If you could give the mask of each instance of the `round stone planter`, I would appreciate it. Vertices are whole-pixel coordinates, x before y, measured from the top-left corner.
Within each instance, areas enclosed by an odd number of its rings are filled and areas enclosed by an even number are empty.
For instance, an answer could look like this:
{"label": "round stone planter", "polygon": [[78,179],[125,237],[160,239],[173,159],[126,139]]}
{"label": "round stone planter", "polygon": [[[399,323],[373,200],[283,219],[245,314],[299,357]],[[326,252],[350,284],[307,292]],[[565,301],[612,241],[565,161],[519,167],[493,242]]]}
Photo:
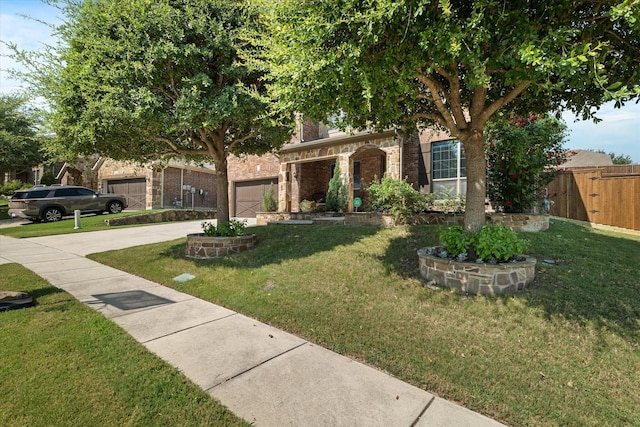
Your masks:
{"label": "round stone planter", "polygon": [[186,258],[203,259],[208,259],[222,257],[242,252],[250,248],[255,245],[257,238],[256,234],[250,234],[234,237],[218,237],[208,236],[203,233],[187,234],[187,241],[185,251]]}
{"label": "round stone planter", "polygon": [[430,255],[434,248],[423,248],[418,251],[420,273],[422,277],[439,285],[476,295],[494,295],[506,293],[512,293],[523,289],[531,283],[535,277],[536,258],[525,256],[525,261],[492,264],[486,263],[461,262]]}

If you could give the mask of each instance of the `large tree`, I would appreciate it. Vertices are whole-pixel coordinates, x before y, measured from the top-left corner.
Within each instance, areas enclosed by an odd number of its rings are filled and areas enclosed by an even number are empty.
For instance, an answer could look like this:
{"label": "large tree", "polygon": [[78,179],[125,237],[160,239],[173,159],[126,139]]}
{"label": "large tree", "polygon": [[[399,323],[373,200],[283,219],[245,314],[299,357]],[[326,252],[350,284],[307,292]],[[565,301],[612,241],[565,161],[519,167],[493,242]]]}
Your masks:
{"label": "large tree", "polygon": [[38,111],[28,106],[26,97],[14,95],[0,95],[0,172],[11,171],[19,171],[39,164],[45,159],[41,150],[41,143],[38,133],[38,127],[40,123],[40,115]]}
{"label": "large tree", "polygon": [[557,1],[515,0],[318,0],[314,1],[280,0],[272,5],[268,43],[274,72],[279,81],[272,89],[287,108],[293,108],[318,121],[341,110],[347,123],[357,128],[374,127],[414,128],[436,126],[446,129],[463,143],[467,162],[467,188],[465,229],[478,231],[485,221],[484,208],[486,187],[484,128],[499,111],[522,114],[567,108],[591,117],[592,108],[614,97],[621,103],[640,95],[640,2],[627,0]]}
{"label": "large tree", "polygon": [[261,52],[246,36],[260,29],[259,14],[247,1],[189,0],[67,0],[60,3],[66,21],[56,29],[60,42],[45,55],[35,58],[22,54],[23,61],[34,67],[28,77],[35,88],[51,102],[52,126],[56,133],[58,145],[72,154],[98,154],[120,159],[145,161],[170,156],[201,161],[214,161],[217,179],[217,216],[220,223],[229,220],[227,160],[230,154],[261,154],[279,147],[290,138],[291,118],[286,115],[277,116],[271,112],[264,81],[265,69],[252,59]]}

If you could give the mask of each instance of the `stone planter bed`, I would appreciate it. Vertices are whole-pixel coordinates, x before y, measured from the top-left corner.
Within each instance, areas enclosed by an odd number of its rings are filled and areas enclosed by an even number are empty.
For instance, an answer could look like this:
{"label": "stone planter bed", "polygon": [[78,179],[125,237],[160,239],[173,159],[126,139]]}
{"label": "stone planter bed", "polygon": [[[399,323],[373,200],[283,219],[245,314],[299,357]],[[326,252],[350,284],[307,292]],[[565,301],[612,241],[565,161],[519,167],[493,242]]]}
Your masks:
{"label": "stone planter bed", "polygon": [[201,259],[205,259],[218,258],[242,252],[254,246],[257,240],[257,235],[253,234],[248,234],[235,237],[218,237],[208,236],[203,233],[187,234],[187,241],[185,251],[186,258]]}
{"label": "stone planter bed", "polygon": [[420,273],[422,277],[439,285],[476,295],[493,295],[516,292],[523,289],[534,280],[536,259],[528,256],[522,261],[495,264],[487,263],[462,262],[430,255],[434,248],[423,248],[418,251]]}
{"label": "stone planter bed", "polygon": [[109,219],[105,219],[105,223],[109,226],[116,226],[142,224],[169,222],[178,221],[191,221],[205,219],[216,219],[216,210],[196,210],[174,209],[166,209],[168,210],[154,211],[141,214]]}
{"label": "stone planter bed", "polygon": [[[272,222],[296,220],[314,221],[314,223],[322,223],[319,218],[343,217],[345,225],[368,225],[390,227],[394,225],[392,214],[365,212],[336,213],[332,212],[257,212],[257,225],[265,225]],[[549,214],[515,214],[493,213],[486,216],[487,222],[491,224],[500,224],[510,228],[515,231],[535,232],[544,231],[549,228]],[[464,213],[442,213],[434,212],[420,214],[413,217],[413,222],[417,224],[432,225],[462,225],[464,220]]]}

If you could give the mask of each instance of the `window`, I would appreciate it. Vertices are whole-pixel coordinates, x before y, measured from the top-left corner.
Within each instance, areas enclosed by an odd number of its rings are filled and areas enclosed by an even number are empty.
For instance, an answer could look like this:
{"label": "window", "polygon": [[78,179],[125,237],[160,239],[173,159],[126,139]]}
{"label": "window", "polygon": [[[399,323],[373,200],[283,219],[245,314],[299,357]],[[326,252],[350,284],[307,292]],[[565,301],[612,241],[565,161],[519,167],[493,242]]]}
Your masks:
{"label": "window", "polygon": [[353,179],[354,183],[354,190],[360,190],[361,175],[360,168],[361,164],[360,161],[354,161],[353,165],[354,167],[354,175]]}
{"label": "window", "polygon": [[466,159],[460,142],[456,140],[450,140],[441,142],[433,143],[431,148],[433,190],[434,193],[446,193],[452,195],[460,195],[466,193]]}
{"label": "window", "polygon": [[466,161],[464,153],[461,149],[461,145],[458,141],[452,140],[450,141],[440,142],[432,144],[432,169],[433,179],[446,179],[462,177],[466,177]]}
{"label": "window", "polygon": [[63,188],[55,191],[54,196],[55,197],[71,197],[78,196],[78,190],[75,188]]}

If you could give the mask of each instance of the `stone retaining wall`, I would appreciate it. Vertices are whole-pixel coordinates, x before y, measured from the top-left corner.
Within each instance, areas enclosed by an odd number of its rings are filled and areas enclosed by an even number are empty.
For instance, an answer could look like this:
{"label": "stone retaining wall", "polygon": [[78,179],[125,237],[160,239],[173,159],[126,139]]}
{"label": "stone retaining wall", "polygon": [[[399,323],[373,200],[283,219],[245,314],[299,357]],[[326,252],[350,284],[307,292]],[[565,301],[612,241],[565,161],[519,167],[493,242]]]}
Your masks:
{"label": "stone retaining wall", "polygon": [[535,279],[535,272],[536,258],[528,257],[523,261],[493,264],[487,263],[460,262],[441,258],[428,254],[428,248],[423,248],[418,251],[420,273],[422,277],[439,285],[476,295],[492,295],[510,293],[521,290],[530,284]]}
{"label": "stone retaining wall", "polygon": [[207,236],[203,233],[187,234],[187,241],[185,249],[185,255],[187,258],[202,259],[206,259],[222,257],[242,252],[254,246],[257,240],[257,235],[251,234],[234,237],[219,237]]}
{"label": "stone retaining wall", "polygon": [[178,221],[187,221],[211,219],[215,219],[216,215],[216,211],[210,210],[189,210],[172,209],[168,210],[156,211],[142,214],[116,218],[106,219],[105,223],[110,226],[116,226],[140,224],[156,223]]}
{"label": "stone retaining wall", "polygon": [[[291,213],[283,212],[257,212],[257,225],[264,225],[271,222],[286,220],[311,220],[317,218],[343,216],[345,220],[345,225],[370,225],[388,227],[394,226],[393,216],[388,214],[369,212],[340,213],[330,212],[295,212]],[[516,231],[538,232],[547,230],[549,226],[549,215],[519,214],[495,214],[487,214],[487,222],[491,224],[502,224]],[[464,221],[464,213],[424,213],[412,217],[414,223],[428,225],[462,225]]]}

